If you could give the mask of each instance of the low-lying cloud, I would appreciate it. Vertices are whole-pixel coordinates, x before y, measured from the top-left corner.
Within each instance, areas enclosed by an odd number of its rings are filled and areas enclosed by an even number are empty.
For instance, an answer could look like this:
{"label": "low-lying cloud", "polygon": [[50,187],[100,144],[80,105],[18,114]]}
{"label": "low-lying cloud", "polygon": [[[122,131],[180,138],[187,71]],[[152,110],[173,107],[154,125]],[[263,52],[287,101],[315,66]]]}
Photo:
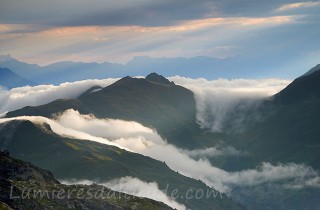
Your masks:
{"label": "low-lying cloud", "polygon": [[[305,186],[318,180],[318,174],[310,167],[300,164],[281,164],[273,165],[269,163],[262,163],[259,167],[252,169],[244,170],[236,172],[228,172],[216,167],[212,166],[210,162],[204,158],[196,160],[190,158],[188,152],[178,148],[166,142],[153,130],[136,123],[119,120],[97,119],[91,115],[82,115],[78,112],[74,110],[68,110],[58,116],[54,121],[43,117],[21,117],[5,119],[0,119],[0,123],[16,119],[21,120],[25,119],[38,123],[48,123],[54,132],[60,135],[67,136],[79,139],[85,139],[105,144],[114,145],[137,153],[142,154],[161,161],[165,161],[170,168],[184,175],[204,181],[207,185],[226,193],[232,193],[233,186],[252,186],[270,182],[276,183],[284,180],[286,184],[293,185]],[[123,136],[119,133],[114,134],[112,130],[113,125],[116,129],[123,127]],[[140,128],[139,132],[133,132],[134,127]],[[319,186],[318,182],[315,186]]]}
{"label": "low-lying cloud", "polygon": [[[193,79],[177,76],[168,78],[177,84],[181,85],[193,91],[195,95],[197,114],[196,112],[197,121],[202,128],[209,129],[214,132],[220,132],[225,131],[227,127],[229,131],[241,131],[244,121],[250,116],[258,117],[260,116],[252,114],[261,100],[278,92],[291,82],[287,80],[273,79],[250,80],[244,79],[229,80],[221,79],[209,81],[203,78],[197,79]],[[76,98],[91,87],[97,85],[104,87],[110,85],[118,79],[105,79],[103,80],[87,80],[70,83],[64,83],[58,86],[50,85],[43,85],[32,87],[25,87],[15,88],[11,90],[0,90],[0,117],[4,117],[6,112],[15,110],[27,106],[36,106],[45,104],[53,101],[57,99],[71,99]],[[251,115],[248,114],[250,111]]]}
{"label": "low-lying cloud", "polygon": [[202,128],[209,129],[214,132],[221,132],[226,130],[226,127],[230,130],[232,129],[238,131],[242,129],[242,124],[247,116],[248,112],[252,113],[262,100],[278,92],[288,85],[292,81],[279,79],[259,79],[255,80],[243,79],[233,79],[235,80],[219,79],[210,81],[203,78],[193,79],[177,76],[168,78],[177,84],[185,87],[193,91],[195,95],[197,114],[196,113],[197,121]]}
{"label": "low-lying cloud", "polygon": [[120,148],[130,151],[130,149],[121,146],[105,138],[100,137],[91,135],[87,133],[77,130],[62,126],[62,125],[51,119],[45,118],[47,117],[35,116],[18,116],[20,117],[8,118],[1,118],[0,120],[0,124],[8,122],[14,120],[21,120],[21,121],[25,120],[30,121],[34,123],[39,125],[46,124],[50,125],[51,128],[53,132],[61,136],[66,137],[73,138],[81,140],[87,140],[94,141],[100,143],[119,147]]}
{"label": "low-lying cloud", "polygon": [[115,191],[121,192],[140,197],[150,198],[151,199],[162,202],[175,209],[180,210],[185,210],[186,208],[185,206],[173,200],[162,191],[159,188],[157,182],[145,182],[135,177],[124,177],[112,180],[108,182],[103,182],[87,180],[64,180],[60,181],[64,184],[69,185],[81,184],[84,185],[90,185],[94,183],[104,186],[111,189]]}
{"label": "low-lying cloud", "polygon": [[[77,111],[70,109],[55,117],[57,122],[64,127],[69,128],[87,133],[91,135],[98,136],[104,138],[113,140],[115,142],[123,142],[122,139],[125,139],[128,144],[128,139],[136,138],[140,138],[142,140],[142,136],[145,141],[142,142],[141,148],[145,148],[147,143],[145,142],[161,144],[163,141],[156,131],[144,126],[139,123],[132,121],[128,121],[113,119],[98,119],[93,115],[82,115]],[[135,142],[134,141],[132,146],[139,147],[139,141]]]}
{"label": "low-lying cloud", "polygon": [[41,85],[32,87],[28,86],[16,88],[10,90],[0,89],[0,114],[22,108],[26,106],[37,106],[45,104],[53,101],[59,99],[72,99],[76,98],[90,88],[97,85],[103,87],[105,87],[113,83],[119,79],[115,79],[111,78],[110,79],[98,80],[88,80],[80,81],[69,83],[63,83],[57,86],[53,85]]}
{"label": "low-lying cloud", "polygon": [[212,157],[227,156],[238,156],[245,155],[245,153],[237,150],[233,147],[231,146],[219,145],[215,147],[207,147],[209,148],[190,150],[186,150],[184,151],[188,156],[193,158],[198,159],[202,158],[203,159]]}

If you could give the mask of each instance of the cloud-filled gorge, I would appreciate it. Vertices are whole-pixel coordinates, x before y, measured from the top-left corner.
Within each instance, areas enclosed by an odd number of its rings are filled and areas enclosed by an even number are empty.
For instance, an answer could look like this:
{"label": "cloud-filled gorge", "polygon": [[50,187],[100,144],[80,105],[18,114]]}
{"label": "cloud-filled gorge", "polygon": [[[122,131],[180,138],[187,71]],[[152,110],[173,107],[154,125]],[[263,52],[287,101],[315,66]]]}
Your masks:
{"label": "cloud-filled gorge", "polygon": [[[313,169],[307,166],[299,164],[283,164],[273,165],[269,163],[263,163],[257,168],[234,172],[227,172],[210,164],[208,160],[204,159],[194,160],[184,151],[166,142],[153,130],[135,122],[129,122],[120,120],[102,119],[98,119],[91,115],[82,115],[78,112],[74,110],[68,110],[63,113],[53,120],[42,117],[28,117],[6,118],[1,119],[0,123],[16,119],[21,120],[25,119],[37,123],[48,123],[54,132],[60,135],[71,137],[78,139],[85,139],[111,145],[113,145],[163,161],[172,169],[179,172],[184,175],[204,181],[207,185],[223,192],[232,193],[232,186],[253,186],[265,183],[271,182],[287,181],[285,186],[307,186],[311,183],[315,186],[315,181],[319,180],[318,175]],[[112,132],[114,128],[115,132],[120,128],[122,128],[123,133]]]}
{"label": "cloud-filled gorge", "polygon": [[[241,114],[258,105],[261,100],[275,94],[288,85],[292,81],[279,79],[259,79],[255,80],[247,79],[239,79],[229,80],[225,79],[207,80],[203,78],[193,79],[177,76],[168,78],[177,84],[185,87],[193,91],[195,95],[197,112],[197,121],[203,129],[204,128],[209,129],[214,132],[222,132],[225,128],[225,124],[232,116],[232,114],[238,114],[237,118],[232,117],[231,129],[237,130],[241,130],[241,125],[244,119],[244,115]],[[238,119],[235,122],[234,119]],[[233,112],[238,111],[238,113]]]}

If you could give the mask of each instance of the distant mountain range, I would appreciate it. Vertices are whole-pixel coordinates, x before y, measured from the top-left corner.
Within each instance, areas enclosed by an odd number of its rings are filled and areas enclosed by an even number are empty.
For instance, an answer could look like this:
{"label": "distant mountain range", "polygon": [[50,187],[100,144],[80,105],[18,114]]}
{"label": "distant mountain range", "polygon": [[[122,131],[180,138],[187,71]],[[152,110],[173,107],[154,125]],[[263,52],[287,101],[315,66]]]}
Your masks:
{"label": "distant mountain range", "polygon": [[225,79],[248,78],[253,78],[272,77],[277,70],[276,66],[267,65],[269,61],[261,61],[259,67],[243,58],[239,57],[234,58],[222,59],[208,57],[174,58],[154,58],[143,56],[134,58],[126,64],[106,63],[93,63],[71,62],[70,61],[60,62],[45,66],[34,65],[19,61],[9,56],[0,56],[0,67],[9,69],[28,80],[33,81],[39,84],[59,84],[65,82],[70,82],[88,79],[117,78],[121,78],[127,76],[146,76],[152,72],[156,72],[166,77],[178,75],[182,75],[186,77],[195,78],[203,77],[208,79],[227,78]]}
{"label": "distant mountain range", "polygon": [[18,75],[10,70],[6,68],[0,68],[0,86],[4,87],[8,89],[11,89],[16,87],[27,86],[27,85],[32,86],[36,85],[35,83],[28,80]]}

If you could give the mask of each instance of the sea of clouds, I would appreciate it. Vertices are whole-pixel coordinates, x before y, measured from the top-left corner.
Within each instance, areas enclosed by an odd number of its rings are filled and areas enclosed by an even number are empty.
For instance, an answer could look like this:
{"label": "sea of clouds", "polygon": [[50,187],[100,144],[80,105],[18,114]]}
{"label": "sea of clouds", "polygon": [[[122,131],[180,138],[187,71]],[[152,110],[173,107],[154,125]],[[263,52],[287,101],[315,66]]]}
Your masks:
{"label": "sea of clouds", "polygon": [[[318,173],[308,166],[301,164],[280,164],[263,163],[255,168],[233,172],[229,172],[213,166],[206,158],[224,155],[245,155],[243,153],[230,146],[206,148],[188,151],[176,147],[168,143],[159,136],[155,130],[144,126],[136,122],[113,119],[98,119],[92,115],[82,115],[76,110],[71,109],[57,115],[53,120],[44,117],[24,116],[13,118],[1,118],[0,123],[16,120],[28,120],[38,124],[46,123],[50,125],[53,131],[59,135],[82,140],[89,140],[114,146],[151,157],[160,161],[165,161],[170,168],[184,175],[200,180],[222,192],[231,193],[234,186],[254,186],[266,183],[277,183],[284,180],[285,186],[295,188],[309,186],[318,187],[320,180]],[[276,93],[288,85],[291,81],[275,79],[248,80],[244,79],[234,80],[221,79],[210,81],[203,79],[192,79],[176,76],[169,79],[193,91],[195,95],[197,110],[197,121],[203,128],[207,128],[214,132],[223,130],[225,122],[230,112],[241,104],[245,107],[254,104],[258,101]],[[34,87],[23,87],[10,90],[0,90],[0,109],[1,117],[5,117],[5,113],[26,106],[35,106],[45,104],[60,98],[76,98],[91,87],[97,85],[104,87],[113,83],[118,79],[107,79],[105,80],[88,80],[71,83],[64,83],[58,86],[50,85],[42,85]],[[120,184],[127,187],[123,192],[129,193],[133,182],[136,183],[136,195],[149,197],[139,192],[140,188],[149,186],[156,193],[158,189],[156,183],[146,183],[133,177],[125,177],[113,182],[103,184],[117,190]],[[161,201],[178,209],[184,208],[181,204],[176,203],[159,192],[156,197],[161,198]]]}
{"label": "sea of clouds", "polygon": [[[0,119],[0,123],[15,120],[28,120],[37,123],[45,123],[49,124],[54,132],[62,136],[78,139],[89,140],[105,144],[112,145],[137,153],[148,156],[160,161],[165,161],[168,166],[175,171],[192,178],[202,180],[208,185],[222,192],[230,193],[233,186],[252,186],[270,182],[287,181],[286,184],[306,186],[318,179],[318,174],[312,168],[302,164],[281,164],[273,165],[269,163],[263,163],[256,168],[233,172],[229,172],[214,166],[205,158],[201,158],[197,160],[190,157],[190,152],[195,156],[196,151],[186,151],[176,147],[166,142],[158,135],[156,131],[146,127],[136,122],[130,122],[121,120],[105,119],[98,119],[91,115],[81,115],[78,111],[70,109],[57,116],[56,119],[50,119],[43,117],[24,116],[13,118],[4,118]],[[122,127],[122,132],[112,132],[118,130]],[[199,150],[199,156],[204,151]],[[215,150],[216,149],[209,148],[209,150]]]}

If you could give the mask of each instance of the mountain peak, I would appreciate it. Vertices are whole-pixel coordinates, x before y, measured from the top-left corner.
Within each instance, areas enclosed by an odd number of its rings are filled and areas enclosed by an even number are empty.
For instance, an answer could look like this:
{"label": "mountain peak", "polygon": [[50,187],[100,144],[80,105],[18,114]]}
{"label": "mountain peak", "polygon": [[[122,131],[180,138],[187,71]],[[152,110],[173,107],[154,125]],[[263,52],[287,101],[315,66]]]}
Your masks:
{"label": "mountain peak", "polygon": [[310,70],[304,75],[296,79],[284,89],[277,94],[275,95],[276,99],[281,101],[282,103],[286,104],[302,102],[308,102],[316,100],[320,100],[320,66],[319,64]]}
{"label": "mountain peak", "polygon": [[163,77],[163,76],[153,72],[154,73],[150,73],[145,79],[149,81],[161,84],[174,85],[174,82],[170,82],[167,78]]}

